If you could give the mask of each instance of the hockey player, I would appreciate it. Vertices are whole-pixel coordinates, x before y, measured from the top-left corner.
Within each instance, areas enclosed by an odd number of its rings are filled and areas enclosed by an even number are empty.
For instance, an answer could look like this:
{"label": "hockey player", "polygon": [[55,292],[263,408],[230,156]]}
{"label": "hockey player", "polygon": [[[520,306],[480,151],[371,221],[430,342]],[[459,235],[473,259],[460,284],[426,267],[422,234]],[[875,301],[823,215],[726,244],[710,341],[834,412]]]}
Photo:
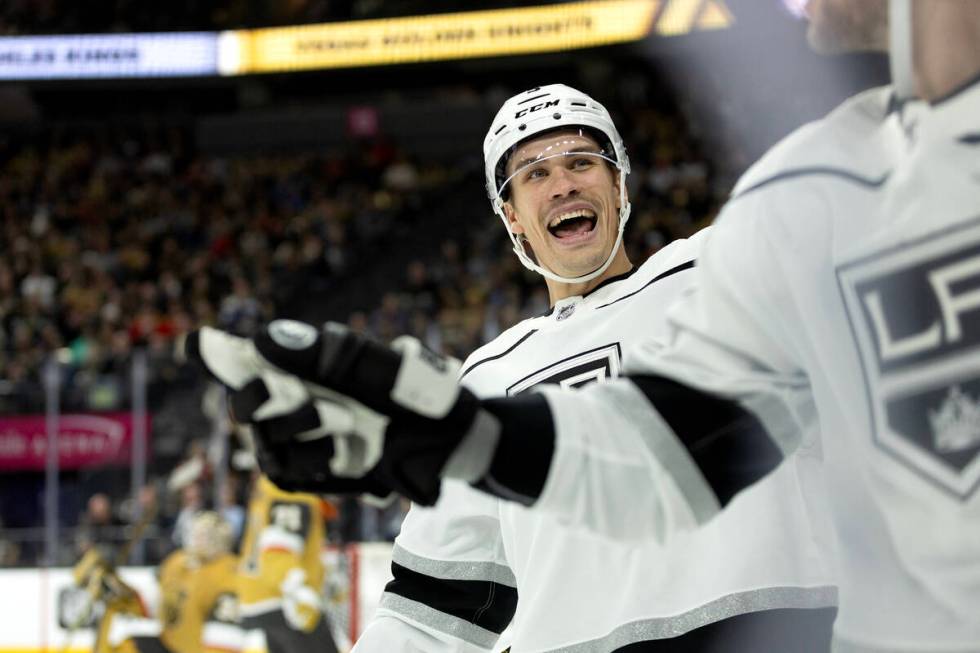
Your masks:
{"label": "hockey player", "polygon": [[[73,630],[89,620],[94,612],[100,613],[96,626],[95,641],[92,649],[94,653],[110,653],[113,649],[108,642],[109,628],[118,615],[146,618],[148,614],[146,607],[137,591],[122,580],[113,566],[102,555],[96,546],[91,546],[72,570],[72,575],[76,585],[85,590],[83,600],[77,604],[65,620]],[[95,606],[101,606],[98,611]]]}
{"label": "hockey player", "polygon": [[[797,457],[770,483],[744,499],[737,516],[682,542],[621,543],[566,528],[554,519],[484,495],[457,481],[446,481],[441,501],[433,508],[413,506],[395,543],[391,580],[375,617],[354,651],[368,653],[404,651],[491,651],[498,633],[513,619],[509,640],[517,651],[554,651],[571,647],[607,652],[628,645],[650,651],[824,651],[828,646],[836,593],[800,491],[800,474],[813,473],[814,460]],[[621,240],[631,210],[624,186],[630,167],[623,143],[606,110],[590,96],[558,84],[519,93],[503,105],[487,134],[484,151],[494,210],[500,215],[523,265],[543,275],[552,305],[548,314],[525,320],[471,354],[461,368],[462,383],[479,397],[518,395],[544,385],[578,387],[620,375],[624,357],[639,341],[665,333],[664,308],[690,287],[699,246],[706,233],[670,245],[634,269]],[[734,550],[744,555],[735,574],[726,563]],[[615,439],[618,433],[610,428],[601,437]],[[514,120],[526,111],[527,121]]]}
{"label": "hockey player", "polygon": [[237,557],[231,553],[231,533],[229,525],[215,512],[205,511],[194,516],[188,530],[188,537],[184,547],[170,554],[159,567],[160,603],[157,618],[153,620],[116,618],[109,629],[108,640],[115,653],[139,652],[144,653],[222,653],[241,651],[244,643],[244,634],[239,624],[236,584]]}
{"label": "hockey player", "polygon": [[192,653],[196,651],[210,651],[221,652],[242,650],[243,634],[239,622],[236,582],[237,557],[230,552],[233,540],[230,525],[215,512],[205,511],[195,516],[190,526],[188,540],[183,549],[175,552],[162,562],[160,569],[162,642],[167,649],[175,653]]}
{"label": "hockey player", "polygon": [[246,531],[243,539],[238,584],[244,627],[262,630],[270,653],[336,653],[337,649],[323,610],[320,592],[324,578],[324,566],[319,555],[326,539],[320,499],[308,494],[286,492],[278,488],[266,476],[257,476],[252,488],[248,509]]}
{"label": "hockey player", "polygon": [[[980,528],[980,439],[975,426],[980,385],[975,359],[980,193],[980,4],[970,0],[892,0],[889,18],[896,101],[884,106],[872,95],[862,95],[782,142],[742,179],[699,258],[697,287],[670,310],[671,338],[665,347],[649,345],[627,361],[628,378],[573,392],[544,389],[536,396],[477,402],[465,389],[454,393],[429,378],[419,384],[422,369],[439,378],[440,363],[427,364],[410,352],[379,352],[365,346],[351,356],[351,339],[331,328],[317,336],[289,326],[289,338],[257,340],[263,360],[310,381],[314,407],[327,400],[326,386],[360,402],[329,397],[342,411],[307,431],[335,434],[322,481],[369,477],[423,500],[439,493],[426,475],[457,476],[588,529],[632,537],[669,537],[680,523],[660,518],[673,513],[672,489],[681,491],[696,522],[705,523],[757,477],[757,470],[740,477],[719,460],[777,458],[799,446],[800,427],[819,419],[842,560],[840,618],[834,629],[839,651],[972,651],[980,640]],[[882,3],[812,0],[812,16],[861,15]],[[902,125],[906,140],[884,150],[862,147],[895,120]],[[599,441],[597,430],[612,425],[623,432],[616,448]],[[901,92],[914,88],[927,103],[902,102]],[[366,408],[388,419],[381,428],[358,412]],[[885,34],[884,24],[871,22],[870,37]]]}
{"label": "hockey player", "polygon": [[[768,483],[745,496],[736,511],[695,536],[674,542],[615,542],[567,528],[554,519],[484,495],[456,480],[445,483],[442,500],[433,508],[412,507],[396,540],[392,568],[394,577],[381,600],[380,609],[354,649],[359,652],[436,651],[491,651],[502,630],[513,620],[509,641],[521,651],[555,651],[572,645],[603,652],[628,645],[654,651],[826,651],[837,594],[823,550],[821,512],[812,519],[800,486],[815,482],[817,462],[812,456],[796,456]],[[708,233],[671,244],[635,269],[628,259],[621,239],[630,211],[625,185],[629,164],[624,145],[607,111],[593,98],[563,85],[550,85],[515,95],[502,106],[488,133],[483,150],[494,204],[524,265],[544,276],[553,306],[546,315],[524,321],[472,354],[462,366],[462,382],[478,396],[520,395],[545,384],[572,388],[621,375],[625,353],[647,338],[665,334],[664,308],[690,287],[699,244]],[[601,436],[616,439],[612,428]]]}

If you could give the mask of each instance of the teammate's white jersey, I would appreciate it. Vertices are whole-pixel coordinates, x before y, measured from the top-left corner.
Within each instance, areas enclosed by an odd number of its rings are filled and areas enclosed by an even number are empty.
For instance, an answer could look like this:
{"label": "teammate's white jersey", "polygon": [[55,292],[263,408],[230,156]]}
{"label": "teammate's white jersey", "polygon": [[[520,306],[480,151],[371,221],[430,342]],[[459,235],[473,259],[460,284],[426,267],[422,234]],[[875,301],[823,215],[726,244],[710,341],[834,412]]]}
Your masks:
{"label": "teammate's white jersey", "polygon": [[[400,651],[499,651],[498,635],[514,614],[509,642],[514,653],[562,651],[606,653],[634,644],[630,651],[759,651],[759,642],[778,641],[772,632],[761,635],[752,628],[780,628],[793,631],[794,651],[820,650],[798,640],[822,638],[826,647],[837,593],[820,536],[820,511],[810,507],[802,489],[819,483],[817,452],[809,449],[790,459],[767,481],[736,499],[734,509],[702,531],[688,532],[670,542],[622,541],[565,526],[558,520],[513,503],[497,500],[456,482],[445,481],[440,502],[430,510],[413,506],[396,541],[393,557],[395,579],[384,594],[378,614],[355,647],[358,653],[396,653]],[[710,233],[704,232],[689,240],[673,242],[630,275],[609,280],[585,296],[560,300],[547,315],[523,321],[471,355],[463,366],[462,382],[479,396],[517,395],[545,384],[572,388],[621,375],[625,353],[637,344],[666,332],[665,308],[689,288],[699,245]],[[659,518],[682,522],[665,530],[690,529],[695,520],[679,492],[673,491],[675,501]],[[613,455],[618,428],[614,423],[597,425],[597,437],[611,445],[605,450]],[[696,630],[714,622],[726,623],[728,630]],[[826,608],[778,613],[760,612],[778,608]],[[596,505],[591,509],[601,513],[619,510],[618,506]],[[674,637],[670,643],[639,644]]]}
{"label": "teammate's white jersey", "polygon": [[[841,551],[840,614],[834,631],[840,651],[980,651],[980,313],[980,79],[932,107],[919,102],[886,116],[879,93],[858,96],[821,122],[788,139],[751,171],[724,210],[698,261],[696,291],[669,310],[672,332],[669,346],[650,345],[628,359],[626,379],[570,396],[548,393],[556,424],[555,460],[536,508],[590,528],[643,537],[662,530],[649,520],[641,529],[630,509],[616,514],[616,524],[600,523],[581,507],[654,492],[663,482],[633,475],[628,488],[605,462],[562,454],[590,443],[581,422],[609,419],[628,411],[649,413],[632,421],[633,447],[683,453],[704,473],[700,483],[661,466],[650,466],[653,478],[668,473],[697,506],[717,482],[702,451],[709,439],[728,439],[730,448],[777,445],[786,452],[796,445],[797,424],[819,421],[828,476],[829,495]],[[709,401],[743,413],[742,427],[719,432],[722,424],[671,411],[671,403]],[[595,476],[582,484],[583,469]],[[649,402],[635,399],[639,388]]]}

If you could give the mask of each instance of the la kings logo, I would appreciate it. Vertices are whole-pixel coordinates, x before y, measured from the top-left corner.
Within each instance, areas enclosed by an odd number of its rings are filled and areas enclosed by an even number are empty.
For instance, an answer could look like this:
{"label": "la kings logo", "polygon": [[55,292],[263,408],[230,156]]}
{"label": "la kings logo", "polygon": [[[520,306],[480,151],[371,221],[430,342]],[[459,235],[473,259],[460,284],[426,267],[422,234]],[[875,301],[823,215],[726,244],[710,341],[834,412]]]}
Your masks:
{"label": "la kings logo", "polygon": [[918,473],[961,500],[972,496],[980,485],[980,225],[976,224],[874,255],[838,269],[850,321],[858,341],[868,388],[874,438],[877,445]]}
{"label": "la kings logo", "polygon": [[613,343],[584,352],[557,362],[527,376],[508,387],[506,393],[509,397],[525,392],[538,385],[551,384],[564,388],[578,388],[593,382],[598,382],[620,376],[622,365],[621,351],[619,343]]}

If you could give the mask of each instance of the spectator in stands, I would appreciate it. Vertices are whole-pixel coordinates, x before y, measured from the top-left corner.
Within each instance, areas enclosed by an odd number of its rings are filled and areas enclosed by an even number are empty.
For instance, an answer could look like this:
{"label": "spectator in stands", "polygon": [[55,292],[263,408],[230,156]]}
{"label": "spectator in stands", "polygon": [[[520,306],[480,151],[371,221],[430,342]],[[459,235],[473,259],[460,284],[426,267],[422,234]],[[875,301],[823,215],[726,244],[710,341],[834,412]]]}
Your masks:
{"label": "spectator in stands", "polygon": [[238,542],[243,533],[246,515],[245,509],[238,497],[238,481],[236,477],[229,475],[225,479],[220,491],[219,497],[220,503],[218,507],[218,512],[231,528],[232,542]]}
{"label": "spectator in stands", "polygon": [[172,536],[172,540],[176,546],[181,547],[187,542],[187,538],[194,516],[204,509],[203,491],[200,484],[196,481],[188,484],[181,491],[181,506],[175,521]]}
{"label": "spectator in stands", "polygon": [[105,548],[111,550],[120,540],[122,535],[121,528],[124,524],[114,513],[110,499],[107,494],[99,492],[88,497],[86,512],[82,515],[76,537],[76,553],[80,556],[91,548],[96,547],[103,551],[103,557],[108,559],[112,556],[105,552]]}
{"label": "spectator in stands", "polygon": [[[173,549],[169,535],[172,528],[159,497],[158,481],[150,481],[139,490],[137,498],[140,508],[140,519],[148,520],[143,539],[145,543],[145,561],[150,562],[161,560]],[[134,513],[129,519],[133,524],[137,521]]]}
{"label": "spectator in stands", "polygon": [[[16,566],[18,564],[20,556],[20,548],[16,542],[5,538],[0,537],[0,568]],[[0,518],[0,532],[3,532],[4,523]]]}

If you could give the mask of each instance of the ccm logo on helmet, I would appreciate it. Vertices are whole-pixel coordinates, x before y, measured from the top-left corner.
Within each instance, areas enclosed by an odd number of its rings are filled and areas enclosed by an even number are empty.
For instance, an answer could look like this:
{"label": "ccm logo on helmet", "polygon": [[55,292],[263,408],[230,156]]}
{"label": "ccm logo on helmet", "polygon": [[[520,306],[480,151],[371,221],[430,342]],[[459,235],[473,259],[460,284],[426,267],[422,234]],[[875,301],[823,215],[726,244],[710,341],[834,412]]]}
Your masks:
{"label": "ccm logo on helmet", "polygon": [[535,112],[548,107],[558,106],[560,100],[556,99],[546,102],[537,104],[521,110],[515,114],[514,118],[519,118],[531,112]]}

